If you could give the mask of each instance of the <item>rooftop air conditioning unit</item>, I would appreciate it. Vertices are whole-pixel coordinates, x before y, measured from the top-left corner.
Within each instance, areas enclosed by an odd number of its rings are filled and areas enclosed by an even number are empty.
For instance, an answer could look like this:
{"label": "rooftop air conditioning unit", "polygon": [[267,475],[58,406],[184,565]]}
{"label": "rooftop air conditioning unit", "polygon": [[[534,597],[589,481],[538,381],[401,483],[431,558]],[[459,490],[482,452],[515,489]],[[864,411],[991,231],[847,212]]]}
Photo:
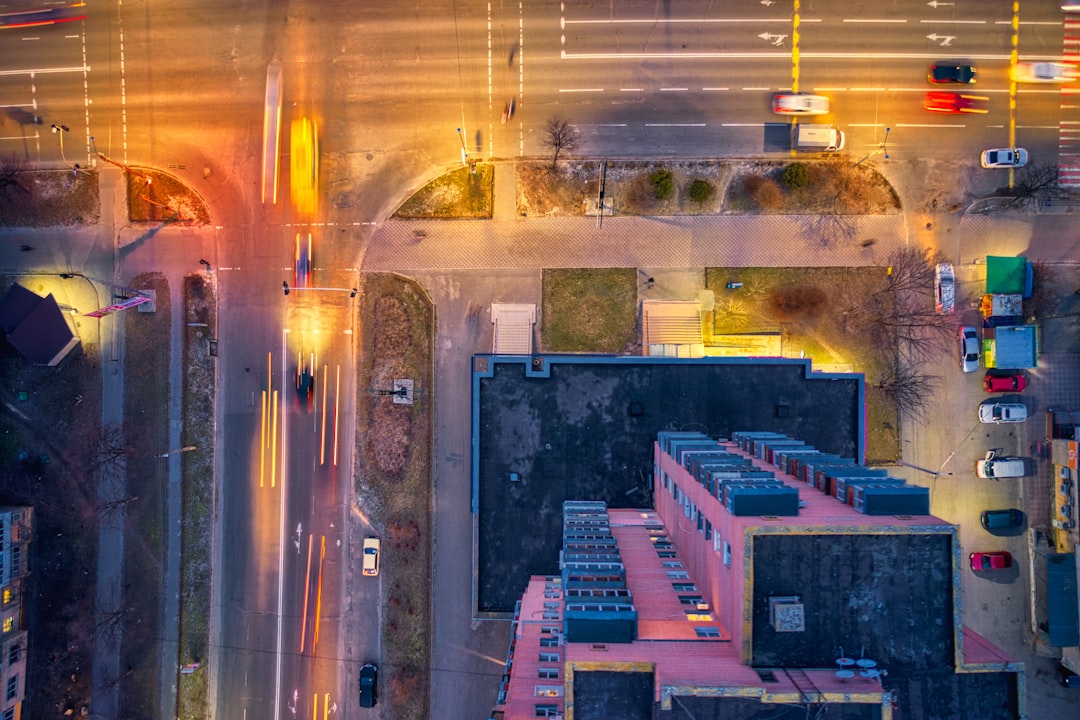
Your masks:
{"label": "rooftop air conditioning unit", "polygon": [[770,624],[776,632],[801,632],[805,630],[805,609],[798,596],[769,597],[769,612]]}

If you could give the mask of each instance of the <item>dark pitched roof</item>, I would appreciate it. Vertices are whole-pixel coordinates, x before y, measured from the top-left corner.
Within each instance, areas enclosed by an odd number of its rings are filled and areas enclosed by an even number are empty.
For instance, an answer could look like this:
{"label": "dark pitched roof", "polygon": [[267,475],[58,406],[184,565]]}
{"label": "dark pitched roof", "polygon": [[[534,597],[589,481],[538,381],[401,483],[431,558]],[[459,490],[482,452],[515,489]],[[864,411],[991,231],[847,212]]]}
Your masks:
{"label": "dark pitched roof", "polygon": [[58,357],[71,347],[74,336],[52,294],[43,298],[16,283],[11,286],[0,300],[0,326],[5,332],[10,343],[27,359],[37,365],[48,365],[59,361]]}

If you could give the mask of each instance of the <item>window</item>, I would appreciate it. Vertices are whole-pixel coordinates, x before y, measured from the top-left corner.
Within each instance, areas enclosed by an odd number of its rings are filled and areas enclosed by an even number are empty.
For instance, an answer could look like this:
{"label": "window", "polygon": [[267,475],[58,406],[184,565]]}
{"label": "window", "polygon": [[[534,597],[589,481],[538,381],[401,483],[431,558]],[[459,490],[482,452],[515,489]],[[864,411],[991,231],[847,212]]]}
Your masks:
{"label": "window", "polygon": [[540,662],[559,662],[559,653],[555,652],[540,652],[538,658]]}
{"label": "window", "polygon": [[559,644],[558,637],[541,637],[539,643],[541,647],[558,647]]}
{"label": "window", "polygon": [[5,710],[3,716],[3,720],[14,720],[15,716],[15,708],[13,707]]}
{"label": "window", "polygon": [[712,539],[713,533],[711,521],[707,520],[705,522],[705,540],[707,541]]}
{"label": "window", "polygon": [[536,704],[534,717],[556,717],[559,713],[557,705],[551,704]]}
{"label": "window", "polygon": [[559,602],[550,601],[546,601],[543,605],[545,609],[550,610],[557,610],[559,606]]}
{"label": "window", "polygon": [[723,563],[727,566],[731,566],[731,548],[729,544],[725,541],[723,544]]}
{"label": "window", "polygon": [[12,592],[9,587],[5,587],[3,591],[3,604],[7,604],[11,602],[12,598]]}
{"label": "window", "polygon": [[17,643],[13,644],[9,647],[8,664],[10,665],[19,662],[21,651],[20,647]]}
{"label": "window", "polygon": [[18,675],[13,675],[8,680],[6,690],[6,699],[10,700],[16,697],[18,689]]}
{"label": "window", "polygon": [[670,570],[667,572],[667,576],[672,579],[688,579],[689,576],[688,571],[682,570]]}
{"label": "window", "polygon": [[5,617],[3,623],[3,632],[5,633],[9,632],[13,629],[14,619],[14,615],[10,615]]}
{"label": "window", "polygon": [[677,592],[693,592],[697,591],[696,585],[692,583],[672,583],[672,588]]}
{"label": "window", "polygon": [[562,697],[563,693],[563,687],[560,685],[537,685],[535,688],[535,697]]}
{"label": "window", "polygon": [[542,616],[542,619],[547,620],[557,620],[559,616],[556,611],[545,611]]}
{"label": "window", "polygon": [[695,627],[695,632],[698,637],[707,638],[716,638],[720,637],[719,629],[717,627],[707,626],[703,626],[699,627]]}
{"label": "window", "polygon": [[713,619],[710,613],[693,608],[685,610],[688,621],[710,621]]}
{"label": "window", "polygon": [[679,599],[682,604],[692,605],[696,606],[698,604],[704,601],[702,595],[679,595]]}
{"label": "window", "polygon": [[559,630],[558,626],[550,625],[542,626],[542,634],[556,634]]}
{"label": "window", "polygon": [[666,561],[662,563],[662,567],[669,568],[680,568],[684,566],[680,561]]}
{"label": "window", "polygon": [[13,546],[11,550],[11,577],[19,577],[20,573],[21,557],[21,546]]}
{"label": "window", "polygon": [[663,550],[665,551],[658,551],[657,553],[658,557],[663,558],[672,558],[676,557],[676,553],[673,551]]}
{"label": "window", "polygon": [[542,679],[557,679],[559,676],[559,669],[557,668],[542,667],[538,669],[538,677]]}

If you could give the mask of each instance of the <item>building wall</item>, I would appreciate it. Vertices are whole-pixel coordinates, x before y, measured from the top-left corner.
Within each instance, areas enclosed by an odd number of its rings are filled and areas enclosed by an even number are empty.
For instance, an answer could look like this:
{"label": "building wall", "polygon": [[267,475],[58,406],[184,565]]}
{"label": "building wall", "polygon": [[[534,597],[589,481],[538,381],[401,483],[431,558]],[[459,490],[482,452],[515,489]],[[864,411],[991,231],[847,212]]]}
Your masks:
{"label": "building wall", "polygon": [[16,720],[21,717],[21,705],[26,693],[27,661],[27,633],[23,626],[23,595],[28,572],[29,548],[32,532],[32,507],[0,507],[0,720]]}

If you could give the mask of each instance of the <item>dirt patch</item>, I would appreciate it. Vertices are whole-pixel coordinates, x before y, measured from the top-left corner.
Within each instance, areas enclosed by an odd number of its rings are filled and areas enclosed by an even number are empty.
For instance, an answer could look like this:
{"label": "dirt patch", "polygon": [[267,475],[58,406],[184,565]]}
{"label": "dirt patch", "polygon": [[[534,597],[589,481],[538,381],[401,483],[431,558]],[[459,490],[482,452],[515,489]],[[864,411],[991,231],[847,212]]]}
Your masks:
{"label": "dirt patch", "polygon": [[125,172],[130,222],[165,222],[192,225],[211,225],[210,211],[201,196],[173,175],[159,170],[144,168],[133,168]]}
{"label": "dirt patch", "polygon": [[[752,214],[889,214],[898,212],[900,208],[899,198],[887,180],[871,167],[836,158],[822,161],[772,162],[743,162],[732,178],[722,205],[723,212],[731,214],[747,213]],[[805,167],[805,173],[792,173],[787,169],[793,166]]]}
{"label": "dirt patch", "polygon": [[584,215],[587,197],[595,197],[599,174],[598,163],[587,163],[564,163],[553,169],[549,163],[523,163],[517,166],[517,211],[521,214],[533,216]]}
{"label": "dirt patch", "polygon": [[637,319],[637,270],[632,268],[610,269],[555,269],[543,271],[541,347],[548,352],[593,352],[627,354],[640,353],[640,342]]}
{"label": "dirt patch", "polygon": [[98,175],[96,171],[31,171],[9,161],[0,161],[0,227],[53,227],[98,223],[100,209]]}
{"label": "dirt patch", "polygon": [[405,201],[393,216],[399,218],[443,218],[448,219],[475,218],[491,218],[493,210],[494,167],[490,164],[478,164],[471,167],[463,167],[434,179]]}

